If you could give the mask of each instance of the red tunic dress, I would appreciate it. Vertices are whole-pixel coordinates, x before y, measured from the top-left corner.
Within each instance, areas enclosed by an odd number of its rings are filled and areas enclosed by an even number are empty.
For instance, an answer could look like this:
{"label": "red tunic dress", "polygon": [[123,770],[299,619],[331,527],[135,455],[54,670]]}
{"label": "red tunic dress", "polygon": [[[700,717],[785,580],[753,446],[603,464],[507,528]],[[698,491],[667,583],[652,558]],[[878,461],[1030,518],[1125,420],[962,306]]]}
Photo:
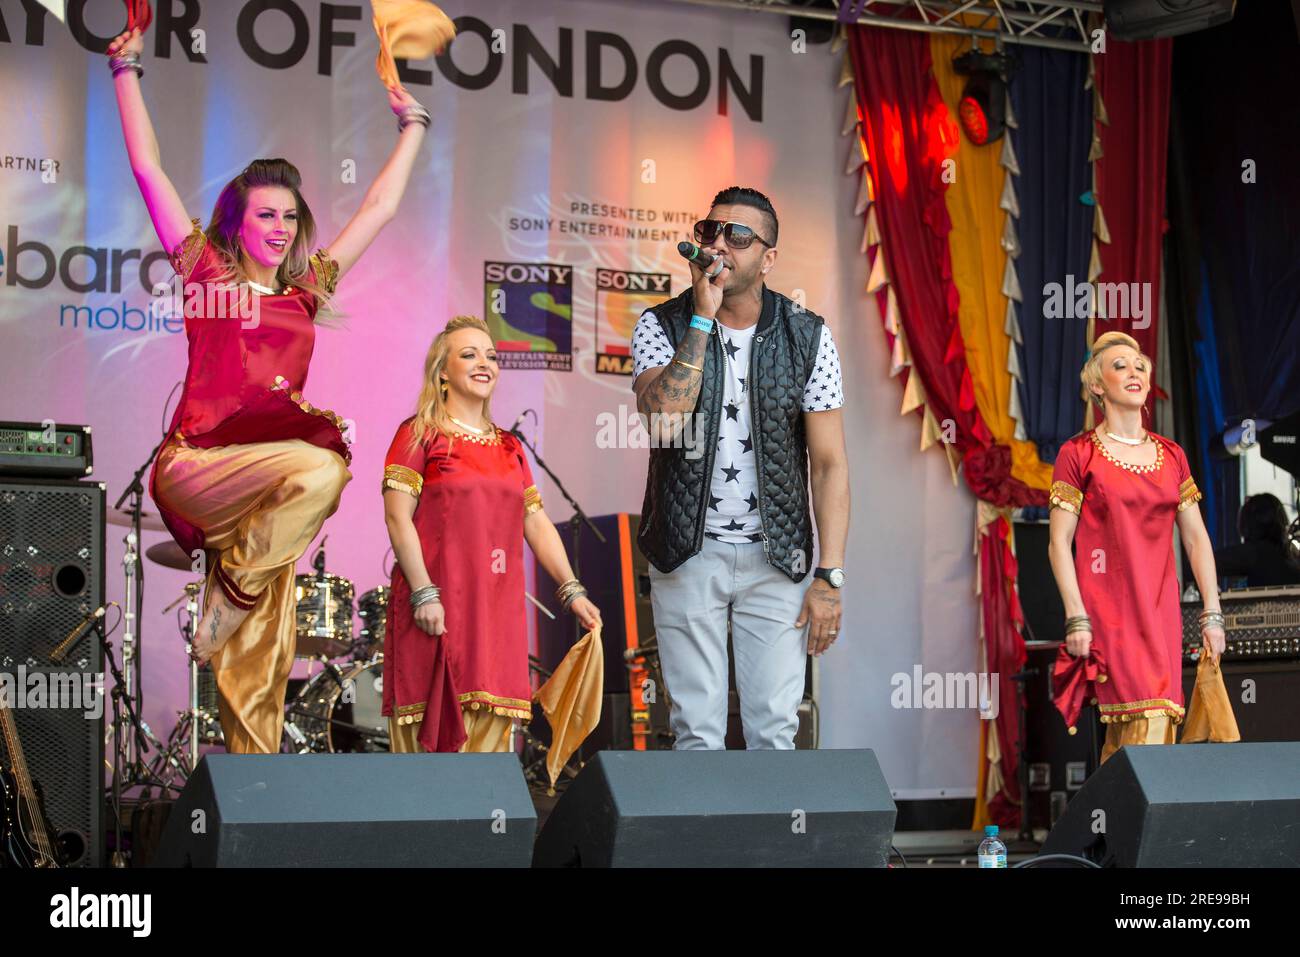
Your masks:
{"label": "red tunic dress", "polygon": [[1171,440],[1151,433],[1158,449],[1153,465],[1139,468],[1119,462],[1106,449],[1093,430],[1071,438],[1062,447],[1055,463],[1050,506],[1075,513],[1079,518],[1074,540],[1076,573],[1085,610],[1092,622],[1092,644],[1089,659],[1075,659],[1062,646],[1055,668],[1055,701],[1071,729],[1083,704],[1095,697],[1104,723],[1166,715],[1180,723],[1184,714],[1182,686],[1182,621],[1172,533],[1177,513],[1201,500],[1183,450]]}
{"label": "red tunic dress", "polygon": [[[248,292],[241,303],[238,290],[220,281],[224,271],[220,257],[208,243],[196,220],[194,231],[171,256],[172,264],[184,286],[184,321],[188,344],[188,363],[183,390],[170,427],[168,442],[180,436],[191,445],[203,448],[296,438],[335,451],[348,462],[351,456],[342,435],[343,421],[332,412],[315,409],[301,397],[314,347],[317,301],[311,293],[291,286],[278,295],[254,296]],[[156,462],[151,475],[151,492],[170,531],[187,554],[203,546],[203,532],[162,506],[155,491]],[[311,260],[311,278],[332,294],[338,266],[320,251]]]}
{"label": "red tunic dress", "polygon": [[400,425],[386,458],[383,488],[406,492],[419,499],[413,517],[430,580],[439,587],[445,612],[445,634],[433,637],[416,627],[409,604],[410,588],[400,566],[394,569],[385,642],[384,714],[406,723],[421,722],[418,740],[427,751],[455,752],[465,740],[462,708],[481,709],[526,720],[531,717],[523,560],[523,520],[526,513],[541,506],[520,441],[499,429],[490,440],[436,432],[412,447],[411,419]]}

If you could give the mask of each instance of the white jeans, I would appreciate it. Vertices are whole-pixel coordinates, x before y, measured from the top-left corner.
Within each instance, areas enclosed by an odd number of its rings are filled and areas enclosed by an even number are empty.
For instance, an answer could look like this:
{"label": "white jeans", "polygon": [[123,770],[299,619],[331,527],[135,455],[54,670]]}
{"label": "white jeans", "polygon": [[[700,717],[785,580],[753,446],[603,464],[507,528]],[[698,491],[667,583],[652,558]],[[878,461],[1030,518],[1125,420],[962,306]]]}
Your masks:
{"label": "white jeans", "polygon": [[650,567],[651,595],[657,641],[664,678],[671,701],[671,722],[677,750],[722,750],[725,746],[728,693],[727,629],[730,608],[736,679],[747,749],[793,750],[798,723],[798,707],[803,695],[807,652],[806,626],[795,628],[809,580],[796,584],[766,561],[762,543],[736,545],[705,538],[701,551],[668,575]]}

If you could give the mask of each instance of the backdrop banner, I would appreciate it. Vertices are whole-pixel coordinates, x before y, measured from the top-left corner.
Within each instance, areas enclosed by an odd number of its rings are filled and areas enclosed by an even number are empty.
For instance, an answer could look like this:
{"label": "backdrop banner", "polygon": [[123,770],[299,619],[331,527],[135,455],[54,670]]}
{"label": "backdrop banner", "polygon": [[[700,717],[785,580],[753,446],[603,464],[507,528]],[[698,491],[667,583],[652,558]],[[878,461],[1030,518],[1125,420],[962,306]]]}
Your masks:
{"label": "backdrop banner", "polygon": [[[879,385],[888,358],[857,250],[860,234],[838,137],[848,94],[837,86],[839,57],[793,33],[785,16],[742,15],[666,2],[446,0],[460,35],[437,60],[398,64],[404,84],[432,113],[432,126],[398,216],[340,286],[341,328],[321,329],[305,395],[349,421],[355,480],[328,525],[328,571],[352,579],[358,594],[385,582],[390,561],[379,490],[383,456],[399,423],[413,411],[428,343],[452,315],[485,315],[498,339],[503,371],[492,414],[504,428],[533,408],[523,427],[589,514],[641,510],[647,455],[631,389],[629,335],[641,310],[686,288],[689,272],[674,250],[719,188],[752,185],[772,197],[780,217],[780,254],[771,285],[827,318],[844,358],[854,514],[843,638],[822,663],[822,746],[876,747],[891,785],[907,795],[974,793],[975,708],[898,705],[894,673],[971,671],[975,644],[971,497],[949,483],[943,462],[915,454],[915,425],[897,415],[897,390]],[[6,93],[0,152],[0,418],[92,424],[96,474],[114,500],[161,437],[187,357],[182,325],[150,293],[173,278],[127,164],[104,47],[126,22],[121,0],[69,2],[65,26],[37,3],[0,0],[0,86]],[[299,166],[323,246],[353,214],[396,140],[396,123],[375,73],[376,43],[369,4],[310,0],[161,0],[146,40],[143,85],[167,170],[191,215],[207,222],[219,189],[255,157],[283,156]],[[174,612],[162,613],[194,576],[146,564],[146,603],[140,613],[148,723],[165,738],[185,700],[186,668]],[[110,526],[106,563],[110,598],[122,601],[122,528]],[[563,521],[570,511],[550,481],[535,469],[550,516]],[[147,531],[141,550],[167,536]]]}

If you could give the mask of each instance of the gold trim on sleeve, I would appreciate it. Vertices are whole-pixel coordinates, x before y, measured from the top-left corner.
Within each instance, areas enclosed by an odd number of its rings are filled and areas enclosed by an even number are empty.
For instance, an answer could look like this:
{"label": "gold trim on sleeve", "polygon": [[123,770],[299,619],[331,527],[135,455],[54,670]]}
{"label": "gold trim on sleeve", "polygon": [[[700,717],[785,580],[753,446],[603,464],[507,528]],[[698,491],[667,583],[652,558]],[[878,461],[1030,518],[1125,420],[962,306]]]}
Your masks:
{"label": "gold trim on sleeve", "polygon": [[393,464],[385,467],[382,487],[384,491],[391,489],[407,493],[418,499],[421,495],[424,479],[422,475],[413,469],[402,465]]}
{"label": "gold trim on sleeve", "polygon": [[530,514],[543,508],[543,504],[536,486],[533,485],[524,490],[524,512],[525,516]]}
{"label": "gold trim on sleeve", "polygon": [[335,293],[338,278],[339,268],[338,263],[331,258],[327,249],[318,249],[310,258],[310,263],[315,275],[316,281],[329,297]]}
{"label": "gold trim on sleeve", "polygon": [[1193,478],[1189,476],[1180,486],[1179,491],[1179,498],[1178,511],[1180,512],[1194,505],[1202,500],[1203,496],[1196,484]]}
{"label": "gold trim on sleeve", "polygon": [[193,230],[176,247],[169,256],[169,260],[176,273],[183,281],[187,279],[197,262],[206,243],[206,236],[202,230],[199,218],[191,219]]}
{"label": "gold trim on sleeve", "polygon": [[1059,480],[1052,483],[1049,494],[1049,508],[1058,508],[1076,515],[1080,515],[1084,497],[1083,492],[1064,482]]}

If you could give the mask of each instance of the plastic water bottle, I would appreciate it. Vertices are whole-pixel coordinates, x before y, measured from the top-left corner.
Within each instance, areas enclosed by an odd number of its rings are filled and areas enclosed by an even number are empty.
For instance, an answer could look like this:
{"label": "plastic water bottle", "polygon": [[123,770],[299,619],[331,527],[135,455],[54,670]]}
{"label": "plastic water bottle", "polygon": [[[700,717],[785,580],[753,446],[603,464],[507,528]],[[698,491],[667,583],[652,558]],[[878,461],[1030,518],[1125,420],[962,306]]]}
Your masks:
{"label": "plastic water bottle", "polygon": [[984,828],[985,838],[980,844],[977,852],[979,868],[1006,868],[1006,847],[998,836],[1000,828],[996,825],[988,825]]}

